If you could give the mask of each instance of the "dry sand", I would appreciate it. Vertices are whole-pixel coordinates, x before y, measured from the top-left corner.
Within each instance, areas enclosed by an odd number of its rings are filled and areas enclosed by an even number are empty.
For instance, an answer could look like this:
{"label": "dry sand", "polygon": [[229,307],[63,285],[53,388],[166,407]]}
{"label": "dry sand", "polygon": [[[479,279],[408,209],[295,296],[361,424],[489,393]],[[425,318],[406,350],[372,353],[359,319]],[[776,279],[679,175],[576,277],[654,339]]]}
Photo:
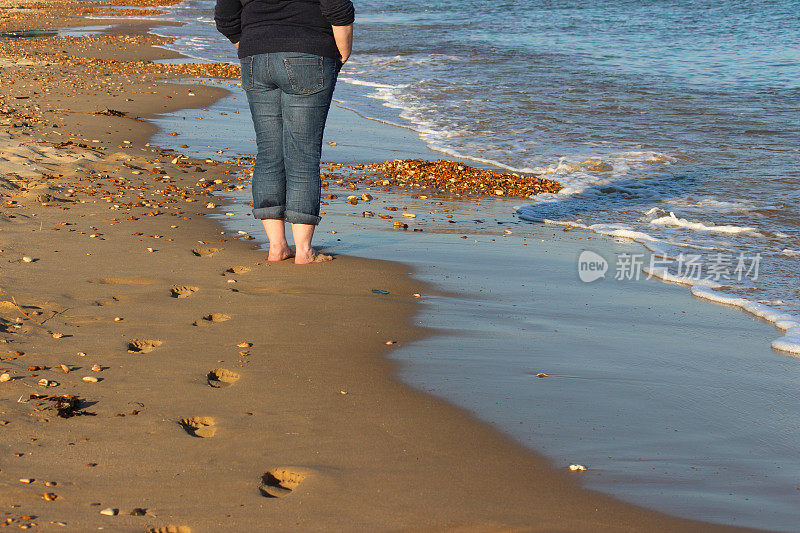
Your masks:
{"label": "dry sand", "polygon": [[[222,92],[207,87],[158,83],[155,67],[123,79],[118,72],[135,72],[124,64],[76,70],[74,59],[61,60],[47,42],[24,41],[26,57],[20,62],[4,47],[0,142],[0,367],[10,378],[0,384],[0,497],[9,526],[64,531],[137,531],[174,524],[200,531],[326,530],[591,531],[684,531],[732,529],[672,518],[581,489],[574,474],[558,469],[457,409],[396,382],[385,352],[426,333],[413,325],[414,294],[424,290],[403,265],[344,257],[323,265],[269,264],[249,241],[229,238],[208,216],[211,189],[238,185],[227,165],[185,160],[144,145],[154,127],[135,117],[213,102]],[[37,1],[16,18],[0,20],[5,30],[31,28],[48,5]],[[125,41],[123,60],[158,57],[148,38]],[[92,48],[59,41],[64,57],[93,57]],[[76,5],[63,1],[47,13],[62,16]],[[68,25],[60,19],[42,17],[41,26]],[[126,116],[93,114],[108,108],[125,111]],[[147,26],[131,24],[124,30],[138,36]],[[73,400],[50,401],[50,396],[73,395]]]}

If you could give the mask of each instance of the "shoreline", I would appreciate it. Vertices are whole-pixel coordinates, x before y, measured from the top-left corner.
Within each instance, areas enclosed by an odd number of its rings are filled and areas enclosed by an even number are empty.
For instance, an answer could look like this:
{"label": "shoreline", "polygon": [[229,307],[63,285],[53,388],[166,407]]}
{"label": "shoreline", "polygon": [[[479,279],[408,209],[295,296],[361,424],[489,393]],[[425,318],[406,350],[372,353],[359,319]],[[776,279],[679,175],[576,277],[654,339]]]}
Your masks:
{"label": "shoreline", "polygon": [[[643,527],[690,531],[700,525],[628,505],[577,487],[576,482],[469,414],[413,390],[393,379],[394,363],[380,356],[390,349],[380,345],[390,331],[393,340],[406,341],[422,333],[410,325],[414,299],[410,296],[420,285],[404,278],[404,265],[340,257],[323,276],[320,271],[297,273],[283,265],[233,275],[219,276],[236,261],[258,266],[260,253],[247,249],[246,243],[226,243],[228,250],[209,258],[193,258],[188,251],[196,234],[208,235],[206,242],[213,243],[215,221],[194,216],[190,236],[170,237],[184,249],[142,252],[143,244],[110,225],[93,242],[100,254],[117,248],[115,241],[126,238],[128,254],[137,251],[137,262],[158,258],[157,263],[143,269],[113,254],[103,256],[98,272],[126,270],[137,275],[112,278],[80,272],[82,279],[106,280],[85,286],[103,289],[100,297],[117,301],[111,307],[126,310],[120,322],[126,327],[131,322],[142,335],[153,329],[152,308],[161,310],[162,316],[172,316],[176,301],[167,295],[170,283],[180,282],[188,273],[169,274],[173,261],[208,261],[189,272],[204,284],[199,292],[184,301],[193,305],[179,313],[187,325],[177,329],[175,344],[188,350],[207,350],[215,338],[194,332],[229,327],[233,324],[212,324],[206,327],[189,326],[191,317],[202,320],[199,315],[220,300],[240,311],[236,325],[254,336],[264,326],[243,312],[267,294],[281,303],[295,321],[307,313],[291,315],[292,306],[314,307],[318,314],[314,330],[329,334],[340,346],[317,341],[298,360],[282,355],[285,368],[269,360],[271,352],[240,356],[251,362],[236,361],[245,369],[252,364],[251,378],[273,379],[266,425],[287,430],[277,444],[261,430],[247,426],[256,414],[245,412],[253,403],[247,396],[263,393],[263,385],[255,379],[248,383],[247,370],[242,370],[242,381],[222,392],[239,392],[243,397],[224,397],[246,413],[236,420],[224,414],[214,439],[192,439],[177,426],[177,418],[201,410],[227,412],[210,395],[201,377],[216,360],[211,353],[199,364],[190,354],[170,353],[169,343],[153,351],[153,355],[173,355],[173,360],[147,359],[147,363],[129,363],[124,359],[130,355],[114,354],[115,365],[134,369],[119,372],[124,391],[147,391],[148,385],[185,396],[176,405],[166,405],[155,390],[143,395],[161,411],[144,423],[158,442],[143,441],[138,430],[129,428],[132,415],[116,418],[103,403],[115,404],[113,397],[94,392],[102,383],[75,386],[102,398],[94,408],[102,414],[59,422],[76,423],[69,431],[75,435],[93,433],[92,424],[104,414],[115,432],[140,446],[138,450],[111,451],[115,444],[114,438],[101,443],[97,453],[105,449],[110,462],[114,455],[131,454],[110,466],[105,486],[96,478],[68,471],[77,465],[61,464],[57,475],[51,456],[34,459],[28,454],[26,468],[39,471],[38,479],[62,477],[62,502],[45,500],[29,504],[38,516],[53,516],[53,507],[69,517],[68,528],[93,525],[85,509],[69,509],[69,503],[93,497],[123,508],[126,501],[129,508],[141,497],[143,487],[121,487],[112,480],[127,478],[131,461],[141,462],[144,456],[154,460],[168,448],[177,451],[168,458],[177,464],[207,464],[213,471],[177,471],[196,486],[188,492],[182,478],[179,484],[174,477],[156,489],[149,486],[152,479],[165,480],[156,474],[165,465],[144,463],[152,469],[137,474],[136,479],[146,486],[147,498],[166,510],[170,519],[181,520],[200,531],[212,527],[246,527],[262,523],[265,513],[272,524],[300,529],[318,529],[344,520],[358,529],[370,528],[423,527],[493,530],[505,527],[533,529],[633,530]],[[39,279],[31,280],[25,267],[42,267],[49,279],[68,273],[39,256],[34,262],[14,264],[9,270],[19,286],[43,301],[39,306],[43,313],[66,296],[85,311],[95,306],[107,317],[83,315],[72,327],[97,328],[105,336],[117,328],[104,307],[87,301],[99,296],[93,294],[45,294]],[[282,507],[278,517],[256,491],[257,478],[271,467],[302,465],[294,470],[308,475]],[[23,328],[31,328],[27,339],[37,360],[55,366],[56,360],[66,361],[67,353],[28,323]],[[259,509],[251,514],[238,512],[222,522],[212,513],[201,512],[213,480],[217,506],[230,510],[238,498]],[[63,249],[61,238],[46,242],[14,230],[13,243],[3,243],[5,256],[27,245],[43,248],[52,244]],[[232,442],[248,442],[255,449],[279,448],[268,461],[264,457],[242,458],[225,450]],[[378,325],[379,333],[367,333],[340,318],[343,301],[364,324]],[[37,221],[51,226],[58,220],[74,217],[26,203],[28,209],[37,209]],[[137,229],[168,233],[158,214],[149,220],[142,206]],[[26,484],[11,486],[11,477],[27,475],[13,465],[7,488],[14,488],[14,497],[25,502],[33,496]],[[74,333],[73,341],[92,342],[97,354],[110,349],[95,333]],[[377,303],[363,282],[390,288],[390,294],[405,294]],[[486,481],[475,484],[476,473],[502,477],[503,485],[486,494]],[[268,345],[270,348],[291,351],[295,343],[275,343],[263,333],[258,346]],[[142,529],[141,519],[120,517],[114,526]],[[190,181],[180,177],[180,166],[161,162],[170,175],[179,173],[179,184],[191,188]],[[57,443],[60,432],[48,428],[36,439]],[[65,264],[81,264],[82,250],[71,249]],[[73,204],[71,210],[98,218],[100,212]],[[301,390],[312,398],[304,398],[306,411],[298,410],[297,391]],[[207,285],[218,300],[199,300]],[[236,304],[233,296],[252,291],[245,304]],[[300,444],[288,435],[299,432],[310,437]],[[161,280],[139,284],[147,271]],[[332,364],[323,353],[329,349],[339,358]],[[9,385],[22,385],[24,376],[16,375]],[[179,361],[186,366],[177,373],[170,363]],[[328,325],[325,310],[340,321]],[[402,410],[386,399],[402,400]],[[162,185],[151,184],[143,191],[151,192]],[[238,292],[227,291],[235,278]],[[211,464],[204,459],[213,445]],[[115,351],[121,352],[120,340],[114,340]],[[186,512],[194,507],[203,517]],[[32,361],[31,353],[16,357]],[[194,93],[201,94],[200,86],[191,86]],[[542,485],[552,492],[542,496]],[[731,530],[703,524],[708,529]],[[297,328],[289,318],[284,325]],[[236,441],[221,442],[227,435]],[[251,361],[263,355],[267,361]],[[183,491],[179,505],[175,495]],[[100,515],[95,520],[114,520]],[[205,93],[210,102],[215,93]],[[247,280],[248,274],[262,279]],[[315,508],[315,516],[304,515]],[[73,459],[61,456],[66,464]],[[368,504],[362,498],[375,498]]]}

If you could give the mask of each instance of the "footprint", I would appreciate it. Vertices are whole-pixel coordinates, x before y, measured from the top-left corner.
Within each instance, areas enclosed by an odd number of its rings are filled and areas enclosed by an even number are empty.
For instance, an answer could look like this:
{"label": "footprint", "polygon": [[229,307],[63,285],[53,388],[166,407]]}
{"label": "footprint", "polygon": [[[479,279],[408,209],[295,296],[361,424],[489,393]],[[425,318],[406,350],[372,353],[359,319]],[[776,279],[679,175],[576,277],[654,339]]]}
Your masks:
{"label": "footprint", "polygon": [[222,322],[230,320],[232,318],[228,315],[223,313],[212,313],[202,317],[202,320],[195,321],[194,324],[196,326],[205,326],[212,322]]}
{"label": "footprint", "polygon": [[264,497],[279,498],[288,495],[299,486],[302,481],[306,478],[306,474],[297,471],[284,468],[278,468],[266,472],[262,477],[262,482],[259,486],[259,490]]}
{"label": "footprint", "polygon": [[219,248],[211,247],[200,247],[192,250],[192,252],[195,256],[202,257],[209,257],[215,254],[221,250]]}
{"label": "footprint", "polygon": [[199,290],[199,287],[193,286],[180,285],[176,285],[171,288],[171,293],[173,297],[178,298],[184,298],[189,296],[193,293]]}
{"label": "footprint", "polygon": [[134,339],[128,343],[128,353],[148,353],[150,352],[163,343],[159,340],[147,339]]}
{"label": "footprint", "polygon": [[94,304],[96,306],[104,306],[113,305],[117,303],[121,300],[117,297],[113,296],[112,297],[106,298],[102,298],[95,301]]}
{"label": "footprint", "polygon": [[143,278],[109,277],[111,278],[98,278],[87,280],[91,283],[103,284],[118,285],[145,285],[154,283],[154,280]]}
{"label": "footprint", "polygon": [[160,527],[151,527],[146,530],[147,533],[191,533],[191,529],[189,526],[179,525],[181,526],[173,525],[168,525]]}
{"label": "footprint", "polygon": [[246,266],[234,266],[227,269],[225,273],[240,274],[250,272],[253,268]]}
{"label": "footprint", "polygon": [[240,377],[238,373],[222,368],[215,368],[208,373],[207,378],[209,385],[216,388],[226,387],[238,381]]}
{"label": "footprint", "polygon": [[185,431],[191,435],[203,438],[209,438],[214,436],[216,432],[215,421],[213,417],[198,416],[181,419],[179,422]]}

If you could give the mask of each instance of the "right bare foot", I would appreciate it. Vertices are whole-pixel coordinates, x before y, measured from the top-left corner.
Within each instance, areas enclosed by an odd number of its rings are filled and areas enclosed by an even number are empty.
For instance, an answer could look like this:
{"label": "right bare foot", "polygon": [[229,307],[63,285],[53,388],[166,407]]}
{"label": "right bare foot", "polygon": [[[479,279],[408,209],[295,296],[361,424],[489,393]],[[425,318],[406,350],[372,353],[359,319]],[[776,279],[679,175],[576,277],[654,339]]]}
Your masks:
{"label": "right bare foot", "polygon": [[289,247],[278,249],[274,249],[270,247],[268,255],[268,262],[277,262],[285,260],[295,256],[293,252]]}
{"label": "right bare foot", "polygon": [[315,251],[311,251],[305,254],[299,254],[295,256],[295,264],[299,265],[331,261],[333,257],[329,255],[313,252]]}

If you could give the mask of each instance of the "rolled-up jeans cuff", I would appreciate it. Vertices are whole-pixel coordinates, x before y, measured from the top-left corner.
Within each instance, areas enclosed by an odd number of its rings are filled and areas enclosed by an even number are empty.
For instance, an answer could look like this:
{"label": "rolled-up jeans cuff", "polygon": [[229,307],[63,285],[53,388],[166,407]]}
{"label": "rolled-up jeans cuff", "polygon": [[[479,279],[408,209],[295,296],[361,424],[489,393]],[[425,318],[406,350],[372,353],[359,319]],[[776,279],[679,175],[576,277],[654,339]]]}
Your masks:
{"label": "rolled-up jeans cuff", "polygon": [[271,206],[269,207],[254,208],[252,212],[254,217],[257,219],[284,219],[285,207],[283,206]]}
{"label": "rolled-up jeans cuff", "polygon": [[285,213],[285,221],[291,223],[305,224],[318,225],[321,220],[321,217],[315,215],[297,212],[296,211],[286,210]]}

